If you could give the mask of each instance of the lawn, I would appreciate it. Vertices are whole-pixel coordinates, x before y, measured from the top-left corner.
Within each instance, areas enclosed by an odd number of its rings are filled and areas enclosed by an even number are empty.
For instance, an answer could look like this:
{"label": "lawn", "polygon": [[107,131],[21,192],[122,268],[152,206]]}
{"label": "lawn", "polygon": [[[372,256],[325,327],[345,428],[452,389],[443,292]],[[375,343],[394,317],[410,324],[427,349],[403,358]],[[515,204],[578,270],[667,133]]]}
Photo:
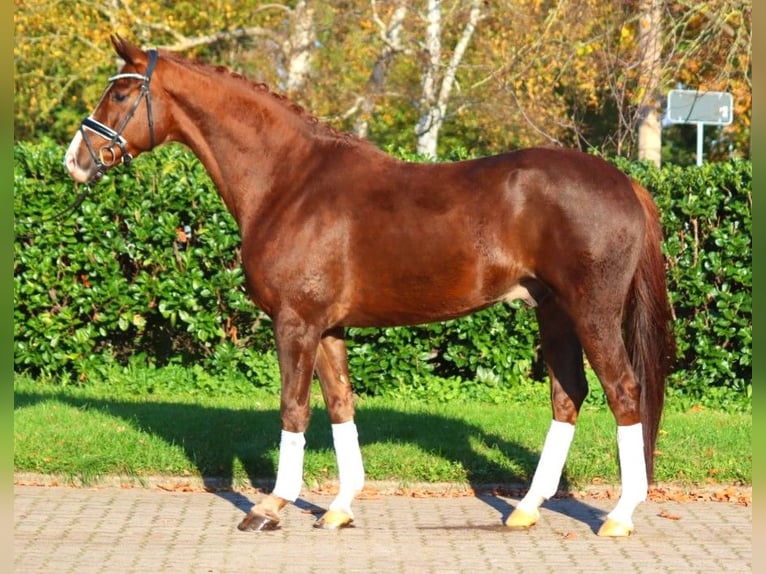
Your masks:
{"label": "lawn", "polygon": [[[186,476],[223,479],[235,484],[260,483],[274,479],[280,426],[278,396],[255,388],[250,394],[130,393],[108,385],[67,386],[46,384],[18,375],[14,384],[14,463],[16,472],[53,474],[65,481],[89,484],[109,475],[134,478]],[[550,420],[550,408],[543,399],[528,397],[503,404],[462,401],[431,403],[421,400],[382,398],[359,398],[356,421],[368,480],[403,483],[527,484],[532,476]],[[655,480],[685,486],[708,484],[750,485],[752,468],[752,415],[695,408],[682,412],[666,409],[657,446]],[[586,404],[582,411],[561,486],[569,489],[619,482],[614,419],[604,406]],[[304,479],[312,487],[337,477],[328,418],[315,388],[312,420],[307,436]]]}

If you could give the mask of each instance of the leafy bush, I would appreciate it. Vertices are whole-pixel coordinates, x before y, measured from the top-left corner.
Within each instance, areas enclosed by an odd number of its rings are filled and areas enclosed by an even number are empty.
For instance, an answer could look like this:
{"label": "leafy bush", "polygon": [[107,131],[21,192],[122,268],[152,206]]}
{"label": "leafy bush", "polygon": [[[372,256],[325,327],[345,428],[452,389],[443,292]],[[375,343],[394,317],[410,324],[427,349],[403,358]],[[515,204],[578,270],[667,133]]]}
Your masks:
{"label": "leafy bush", "polygon": [[752,165],[749,161],[733,160],[683,168],[671,165],[659,170],[647,164],[620,164],[651,191],[659,208],[666,233],[664,244],[668,265],[668,281],[675,318],[674,324],[678,347],[677,372],[672,376],[671,385],[676,392],[699,397],[711,386],[722,386],[743,394],[750,394],[752,369]]}
{"label": "leafy bush", "polygon": [[[238,232],[199,161],[180,146],[166,146],[137,159],[130,170],[116,169],[99,182],[79,209],[61,218],[55,215],[78,194],[62,165],[63,149],[51,141],[17,144],[14,149],[14,204],[16,231],[14,271],[14,351],[16,371],[83,382],[110,357],[124,363],[141,359],[153,364],[196,364],[212,373],[244,375],[255,385],[279,388],[270,320],[247,300],[240,262]],[[614,161],[649,188],[657,200],[666,230],[665,244],[679,353],[669,392],[698,397],[715,387],[746,395],[750,390],[752,354],[751,203],[751,162],[735,161],[682,168],[669,165],[659,170],[648,164]],[[447,396],[467,396],[545,378],[536,347],[537,328],[533,313],[521,306],[505,304],[455,321],[418,327],[349,330],[349,361],[356,392],[370,394],[415,393],[427,383]]]}
{"label": "leafy bush", "polygon": [[269,320],[254,309],[243,290],[244,278],[238,254],[239,240],[236,224],[223,207],[210,180],[194,157],[179,147],[169,147],[136,160],[136,170],[118,170],[98,183],[80,209],[63,219],[53,216],[77,194],[73,183],[69,182],[61,164],[62,149],[49,142],[41,145],[19,144],[15,149],[15,197],[16,231],[14,274],[15,312],[15,369],[44,372],[74,370],[85,379],[89,366],[107,352],[122,360],[140,352],[161,363],[177,359],[206,363],[218,369],[249,368],[249,360],[232,351],[232,347],[268,348],[271,335]]}

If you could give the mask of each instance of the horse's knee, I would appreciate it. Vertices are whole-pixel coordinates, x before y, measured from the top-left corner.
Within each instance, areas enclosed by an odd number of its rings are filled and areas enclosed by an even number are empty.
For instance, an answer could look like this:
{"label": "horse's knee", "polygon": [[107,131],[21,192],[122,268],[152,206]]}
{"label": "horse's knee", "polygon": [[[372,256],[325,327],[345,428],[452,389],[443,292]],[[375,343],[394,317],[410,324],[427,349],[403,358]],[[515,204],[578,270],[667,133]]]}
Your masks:
{"label": "horse's knee", "polygon": [[344,397],[329,398],[328,396],[325,400],[328,413],[332,424],[339,424],[354,420],[355,411],[355,407],[352,399]]}
{"label": "horse's knee", "polygon": [[304,404],[293,402],[283,402],[281,406],[281,415],[282,429],[292,432],[305,432],[308,427],[310,416],[310,410],[308,402]]}

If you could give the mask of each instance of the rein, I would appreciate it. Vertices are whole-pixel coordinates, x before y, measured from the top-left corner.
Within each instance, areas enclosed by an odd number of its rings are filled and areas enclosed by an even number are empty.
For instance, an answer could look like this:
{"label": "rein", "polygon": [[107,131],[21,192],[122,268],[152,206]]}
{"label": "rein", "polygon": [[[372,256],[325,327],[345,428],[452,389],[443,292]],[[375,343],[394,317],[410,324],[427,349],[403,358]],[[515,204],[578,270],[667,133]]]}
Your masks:
{"label": "rein", "polygon": [[[98,181],[115,162],[116,156],[114,149],[115,144],[121,151],[121,160],[124,165],[128,166],[134,157],[126,150],[127,140],[121,135],[135,114],[142,100],[146,99],[148,121],[150,137],[150,149],[155,148],[154,122],[152,112],[150,86],[150,81],[155,68],[158,55],[155,49],[148,50],[149,60],[146,70],[144,74],[132,73],[122,73],[110,77],[104,95],[115,81],[122,79],[136,79],[142,82],[139,93],[125,117],[116,130],[100,122],[91,116],[86,117],[81,123],[79,130],[91,157],[98,168],[93,181]],[[75,211],[82,203],[90,191],[90,185],[86,185],[69,206],[54,215],[51,219],[59,219]],[[107,145],[102,146],[97,152],[91,142],[87,132],[91,132],[108,141]]]}
{"label": "rein", "polygon": [[[143,81],[139,93],[125,117],[116,130],[89,116],[82,121],[79,129],[91,157],[97,167],[95,180],[101,178],[109,167],[113,166],[116,160],[115,145],[121,149],[121,160],[124,165],[129,165],[133,158],[126,148],[127,142],[122,134],[137,110],[142,100],[146,99],[147,110],[150,138],[150,150],[155,147],[154,125],[151,104],[150,82],[157,60],[157,50],[148,50],[149,60],[146,70],[144,74],[132,73],[124,73],[113,76],[108,79],[109,84],[106,89],[104,96],[115,81],[122,79],[135,79]],[[108,141],[107,145],[102,146],[97,153],[89,138],[87,132],[91,132]]]}
{"label": "rein", "polygon": [[79,192],[73,202],[68,206],[50,217],[44,218],[44,220],[58,220],[72,213],[79,208],[79,207],[83,202],[90,191],[90,186],[86,185],[83,190]]}

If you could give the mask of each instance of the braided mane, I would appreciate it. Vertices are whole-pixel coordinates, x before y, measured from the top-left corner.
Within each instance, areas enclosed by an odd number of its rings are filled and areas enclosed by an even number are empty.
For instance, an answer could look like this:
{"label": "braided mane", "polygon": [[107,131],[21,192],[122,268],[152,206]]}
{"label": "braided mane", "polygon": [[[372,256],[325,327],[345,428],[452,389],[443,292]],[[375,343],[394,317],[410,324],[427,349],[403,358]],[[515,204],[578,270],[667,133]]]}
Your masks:
{"label": "braided mane", "polygon": [[266,83],[253,81],[242,74],[234,71],[223,65],[212,65],[198,59],[188,58],[175,53],[162,50],[162,57],[187,67],[191,67],[208,74],[228,77],[247,85],[253,90],[269,96],[282,107],[291,112],[305,123],[311,126],[313,130],[326,136],[348,143],[364,143],[372,145],[368,140],[362,138],[351,132],[343,132],[326,123],[321,122],[319,118],[309,112],[283,94],[273,91]]}

